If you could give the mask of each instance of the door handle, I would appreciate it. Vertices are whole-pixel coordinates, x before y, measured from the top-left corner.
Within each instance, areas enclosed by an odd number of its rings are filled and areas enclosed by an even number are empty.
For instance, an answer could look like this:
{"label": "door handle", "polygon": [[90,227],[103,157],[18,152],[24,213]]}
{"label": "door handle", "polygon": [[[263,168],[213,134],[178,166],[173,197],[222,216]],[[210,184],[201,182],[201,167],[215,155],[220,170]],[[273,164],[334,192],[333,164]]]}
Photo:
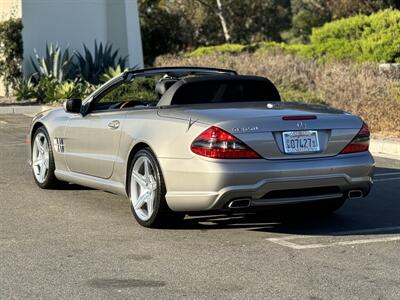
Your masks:
{"label": "door handle", "polygon": [[114,120],[109,123],[108,124],[108,128],[112,129],[116,129],[119,128],[120,124],[121,123],[117,120]]}

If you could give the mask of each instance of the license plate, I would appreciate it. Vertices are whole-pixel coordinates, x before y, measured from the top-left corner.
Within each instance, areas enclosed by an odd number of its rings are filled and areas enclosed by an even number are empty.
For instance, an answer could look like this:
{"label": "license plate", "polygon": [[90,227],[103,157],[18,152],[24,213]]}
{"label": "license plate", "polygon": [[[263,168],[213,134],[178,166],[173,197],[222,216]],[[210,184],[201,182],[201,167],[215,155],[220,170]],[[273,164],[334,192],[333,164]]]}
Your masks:
{"label": "license plate", "polygon": [[320,151],[320,148],[318,140],[318,135],[317,131],[292,131],[288,132],[283,132],[283,139],[284,149],[285,153],[301,153],[316,152]]}

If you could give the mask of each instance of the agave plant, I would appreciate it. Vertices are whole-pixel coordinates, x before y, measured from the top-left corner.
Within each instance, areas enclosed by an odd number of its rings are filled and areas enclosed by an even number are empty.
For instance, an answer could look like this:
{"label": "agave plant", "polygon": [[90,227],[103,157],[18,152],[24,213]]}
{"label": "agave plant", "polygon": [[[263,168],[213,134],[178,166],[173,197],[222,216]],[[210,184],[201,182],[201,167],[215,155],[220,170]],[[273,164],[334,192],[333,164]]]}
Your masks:
{"label": "agave plant", "polygon": [[100,76],[100,80],[103,82],[105,82],[113,78],[118,75],[119,75],[124,71],[121,67],[120,65],[119,65],[114,68],[110,67]]}
{"label": "agave plant", "polygon": [[55,90],[55,97],[54,101],[61,102],[59,101],[64,101],[66,99],[77,98],[83,99],[84,98],[93,92],[97,87],[90,84],[86,82],[80,82],[76,80],[74,81],[67,81],[59,84]]}
{"label": "agave plant", "polygon": [[84,44],[84,53],[75,52],[76,57],[78,62],[78,68],[82,79],[92,84],[99,84],[101,80],[101,76],[106,73],[109,68],[116,69],[118,65],[121,70],[125,69],[125,65],[127,60],[127,57],[122,58],[119,54],[119,50],[114,50],[111,44],[107,43],[103,46],[102,42],[99,44],[95,41],[94,53],[93,56],[91,52]]}
{"label": "agave plant", "polygon": [[19,78],[15,80],[14,96],[15,95],[17,99],[18,100],[25,100],[29,99],[36,98],[35,87],[31,76],[27,79],[23,78]]}
{"label": "agave plant", "polygon": [[63,52],[58,45],[54,45],[51,43],[46,45],[46,53],[45,57],[40,57],[35,48],[35,56],[34,60],[31,56],[31,62],[33,67],[36,72],[33,76],[37,81],[45,77],[51,79],[61,82],[66,80],[73,79],[76,75],[76,67],[73,63],[73,55],[69,54],[68,48]]}
{"label": "agave plant", "polygon": [[77,95],[77,83],[71,81],[67,81],[62,83],[61,83],[56,87],[54,97],[56,101],[62,101],[66,99],[77,98],[79,98],[79,95]]}

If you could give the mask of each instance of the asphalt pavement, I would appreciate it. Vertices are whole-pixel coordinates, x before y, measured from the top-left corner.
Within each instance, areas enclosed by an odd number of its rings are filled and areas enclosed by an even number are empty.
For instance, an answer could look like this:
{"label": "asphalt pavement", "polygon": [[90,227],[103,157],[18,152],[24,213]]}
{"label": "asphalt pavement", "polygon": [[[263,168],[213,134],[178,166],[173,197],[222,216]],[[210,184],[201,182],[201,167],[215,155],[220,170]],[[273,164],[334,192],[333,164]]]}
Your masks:
{"label": "asphalt pavement", "polygon": [[74,185],[64,190],[42,190],[35,186],[27,160],[27,149],[23,142],[31,119],[22,115],[0,115],[0,299],[77,299],[127,299],[331,299],[400,299],[400,160],[377,158],[374,189],[367,198],[349,201],[342,209],[330,217],[306,216],[278,211],[269,211],[262,215],[204,216],[187,217],[179,228],[164,230],[147,229],[139,226],[131,215],[128,200],[123,197]]}

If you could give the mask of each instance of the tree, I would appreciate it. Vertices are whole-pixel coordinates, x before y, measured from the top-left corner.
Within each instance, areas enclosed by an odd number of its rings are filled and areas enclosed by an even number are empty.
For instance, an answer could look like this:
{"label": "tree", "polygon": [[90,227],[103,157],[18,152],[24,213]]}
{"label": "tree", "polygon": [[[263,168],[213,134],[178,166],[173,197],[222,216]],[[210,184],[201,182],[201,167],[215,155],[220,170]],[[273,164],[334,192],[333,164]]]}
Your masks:
{"label": "tree", "polygon": [[225,40],[226,43],[229,43],[231,40],[231,38],[225,17],[221,0],[214,0],[216,1],[214,5],[210,1],[204,0],[196,0],[198,3],[206,7],[212,11],[219,19],[221,24],[221,26]]}
{"label": "tree", "polygon": [[190,21],[185,16],[177,11],[171,11],[165,1],[155,0],[139,0],[139,6],[141,30],[142,37],[143,49],[145,56],[145,64],[151,64],[156,56],[167,53],[177,52],[186,48],[190,44],[192,28]]}
{"label": "tree", "polygon": [[379,10],[385,9],[389,7],[400,8],[400,0],[291,0],[292,22],[292,28],[287,36],[287,40],[298,42],[308,42],[312,28],[322,26],[323,24],[332,20],[348,17],[358,14],[366,14],[368,15]]}
{"label": "tree", "polygon": [[391,7],[396,8],[400,8],[400,1],[396,0],[327,0],[327,5],[332,15],[333,19],[337,19],[352,16],[358,14],[364,14],[368,15],[377,11]]}
{"label": "tree", "polygon": [[325,0],[291,0],[292,22],[292,27],[291,31],[292,39],[302,42],[308,42],[309,36],[313,27],[318,27],[331,20],[331,13],[327,5]]}
{"label": "tree", "polygon": [[22,30],[23,26],[20,19],[11,18],[11,19],[1,22],[0,23],[0,75],[3,79],[5,84],[6,94],[8,96],[10,92],[10,89],[15,87],[17,82],[22,76],[22,61],[23,51]]}
{"label": "tree", "polygon": [[291,25],[291,19],[290,0],[253,0],[251,1],[233,1],[232,5],[229,5],[231,22],[232,40],[239,43],[249,43],[268,40],[269,41],[282,41],[281,34],[282,32],[289,29]]}
{"label": "tree", "polygon": [[[221,24],[221,20],[218,16],[218,9],[216,0],[204,0],[200,1],[196,0],[170,0],[165,2],[168,7],[175,13],[186,16],[190,20],[192,32],[189,34],[191,38],[189,48],[194,48],[203,45],[207,45],[220,44],[226,42],[226,37],[224,34],[224,30]],[[221,16],[225,19],[226,31],[229,36],[228,38],[231,42],[230,35],[230,31],[228,22],[224,16]],[[222,8],[226,7],[227,1],[220,4]]]}
{"label": "tree", "polygon": [[226,0],[195,0],[206,12],[209,16],[214,15],[214,21],[206,24],[212,25],[219,18],[220,30],[224,38],[224,42],[245,43],[249,43],[254,41],[267,40],[281,41],[280,33],[290,27],[290,0],[256,0],[248,1]]}

